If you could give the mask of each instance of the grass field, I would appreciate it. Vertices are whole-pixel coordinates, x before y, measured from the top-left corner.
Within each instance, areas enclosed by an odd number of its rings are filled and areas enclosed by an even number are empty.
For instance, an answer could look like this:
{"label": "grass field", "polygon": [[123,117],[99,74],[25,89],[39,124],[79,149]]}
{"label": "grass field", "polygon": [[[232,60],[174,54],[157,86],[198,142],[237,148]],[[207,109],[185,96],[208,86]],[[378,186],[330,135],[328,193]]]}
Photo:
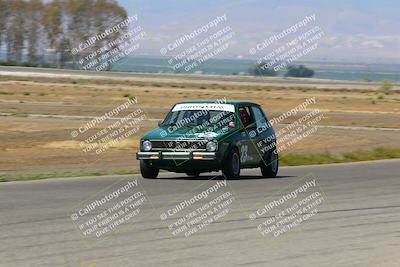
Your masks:
{"label": "grass field", "polygon": [[[359,160],[399,157],[397,150],[400,146],[400,95],[398,90],[385,94],[379,90],[379,85],[362,90],[363,83],[353,83],[354,87],[341,88],[330,82],[319,88],[310,87],[303,81],[297,85],[292,82],[286,85],[284,80],[272,83],[250,83],[244,78],[242,85],[236,76],[234,83],[226,79],[188,80],[178,76],[166,79],[142,79],[129,76],[112,79],[76,77],[72,76],[59,78],[43,76],[33,77],[2,74],[0,78],[0,166],[1,180],[8,180],[8,176],[22,179],[58,176],[69,173],[98,174],[136,172],[138,164],[135,158],[139,139],[142,134],[156,127],[158,119],[162,119],[174,103],[184,100],[205,99],[247,100],[260,103],[271,119],[301,104],[307,98],[315,97],[317,103],[309,109],[319,109],[325,117],[319,124],[318,131],[282,153],[282,163],[289,165],[354,161]],[[127,101],[130,97],[139,100],[136,106],[143,110],[147,119],[140,124],[138,132],[110,148],[100,156],[83,152],[79,141],[71,137],[71,132],[83,125],[94,117],[102,115],[106,112]],[[304,113],[300,113],[289,118],[274,127],[278,129],[299,118]],[[109,125],[113,121],[108,121],[91,129],[94,133]],[[387,155],[378,151],[388,151],[394,149]],[[128,115],[129,110],[118,116]],[[359,157],[350,155],[364,155]]]}
{"label": "grass field", "polygon": [[[325,153],[321,154],[311,154],[307,155],[303,154],[285,154],[280,160],[280,166],[290,166],[313,165],[321,164],[344,163],[364,161],[400,158],[400,149],[391,149],[377,148],[370,151],[359,151],[336,154]],[[14,173],[0,174],[0,182],[37,180],[52,178],[62,178],[75,177],[90,176],[113,175],[121,175],[136,174],[141,173],[137,167],[132,169],[107,171],[87,172],[61,172],[39,173]]]}

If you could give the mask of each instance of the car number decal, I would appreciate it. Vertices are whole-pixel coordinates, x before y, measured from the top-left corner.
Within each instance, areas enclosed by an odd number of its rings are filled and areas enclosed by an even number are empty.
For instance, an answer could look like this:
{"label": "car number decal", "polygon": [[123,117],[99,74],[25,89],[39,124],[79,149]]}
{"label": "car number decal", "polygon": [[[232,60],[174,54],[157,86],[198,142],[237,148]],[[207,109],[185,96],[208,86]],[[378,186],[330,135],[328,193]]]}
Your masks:
{"label": "car number decal", "polygon": [[242,162],[246,162],[248,159],[248,145],[242,145],[240,149],[241,158],[240,156],[241,163]]}

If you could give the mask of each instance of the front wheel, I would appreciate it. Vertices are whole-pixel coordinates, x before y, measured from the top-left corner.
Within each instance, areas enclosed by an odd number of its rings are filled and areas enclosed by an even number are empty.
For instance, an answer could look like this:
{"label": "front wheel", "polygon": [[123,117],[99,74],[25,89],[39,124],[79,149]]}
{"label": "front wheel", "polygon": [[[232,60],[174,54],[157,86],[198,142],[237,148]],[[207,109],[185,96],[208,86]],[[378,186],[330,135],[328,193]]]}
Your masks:
{"label": "front wheel", "polygon": [[238,149],[235,148],[230,151],[228,156],[222,167],[222,171],[224,175],[227,179],[239,179],[240,177],[240,158]]}
{"label": "front wheel", "polygon": [[140,168],[141,174],[143,178],[153,179],[157,178],[159,171],[159,169],[153,168],[147,165],[144,161],[145,160],[141,160],[140,163]]}
{"label": "front wheel", "polygon": [[261,162],[260,167],[263,177],[270,178],[275,178],[278,172],[279,166],[279,158],[277,150],[275,149],[267,154]]}

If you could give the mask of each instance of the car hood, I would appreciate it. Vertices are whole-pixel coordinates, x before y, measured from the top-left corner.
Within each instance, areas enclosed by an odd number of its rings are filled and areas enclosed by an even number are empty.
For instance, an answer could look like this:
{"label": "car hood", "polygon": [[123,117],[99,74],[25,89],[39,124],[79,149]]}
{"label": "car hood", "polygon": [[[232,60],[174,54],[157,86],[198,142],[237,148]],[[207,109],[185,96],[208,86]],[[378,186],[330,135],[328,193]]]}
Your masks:
{"label": "car hood", "polygon": [[218,140],[231,133],[236,129],[230,129],[227,127],[214,129],[211,125],[210,127],[206,127],[202,129],[193,128],[189,127],[184,127],[177,129],[173,131],[168,127],[161,127],[150,132],[143,136],[142,140],[165,140],[188,139],[203,139]]}

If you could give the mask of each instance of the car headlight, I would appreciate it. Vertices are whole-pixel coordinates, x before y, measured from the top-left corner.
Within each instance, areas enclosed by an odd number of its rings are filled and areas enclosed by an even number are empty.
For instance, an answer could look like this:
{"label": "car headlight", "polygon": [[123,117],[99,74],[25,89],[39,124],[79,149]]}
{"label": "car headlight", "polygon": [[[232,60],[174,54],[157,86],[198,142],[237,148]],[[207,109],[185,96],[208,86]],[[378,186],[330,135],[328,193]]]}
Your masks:
{"label": "car headlight", "polygon": [[142,149],[145,151],[150,151],[152,148],[152,143],[149,141],[144,141],[142,144]]}
{"label": "car headlight", "polygon": [[214,141],[209,141],[206,145],[206,150],[210,152],[216,151],[217,149],[217,143]]}

